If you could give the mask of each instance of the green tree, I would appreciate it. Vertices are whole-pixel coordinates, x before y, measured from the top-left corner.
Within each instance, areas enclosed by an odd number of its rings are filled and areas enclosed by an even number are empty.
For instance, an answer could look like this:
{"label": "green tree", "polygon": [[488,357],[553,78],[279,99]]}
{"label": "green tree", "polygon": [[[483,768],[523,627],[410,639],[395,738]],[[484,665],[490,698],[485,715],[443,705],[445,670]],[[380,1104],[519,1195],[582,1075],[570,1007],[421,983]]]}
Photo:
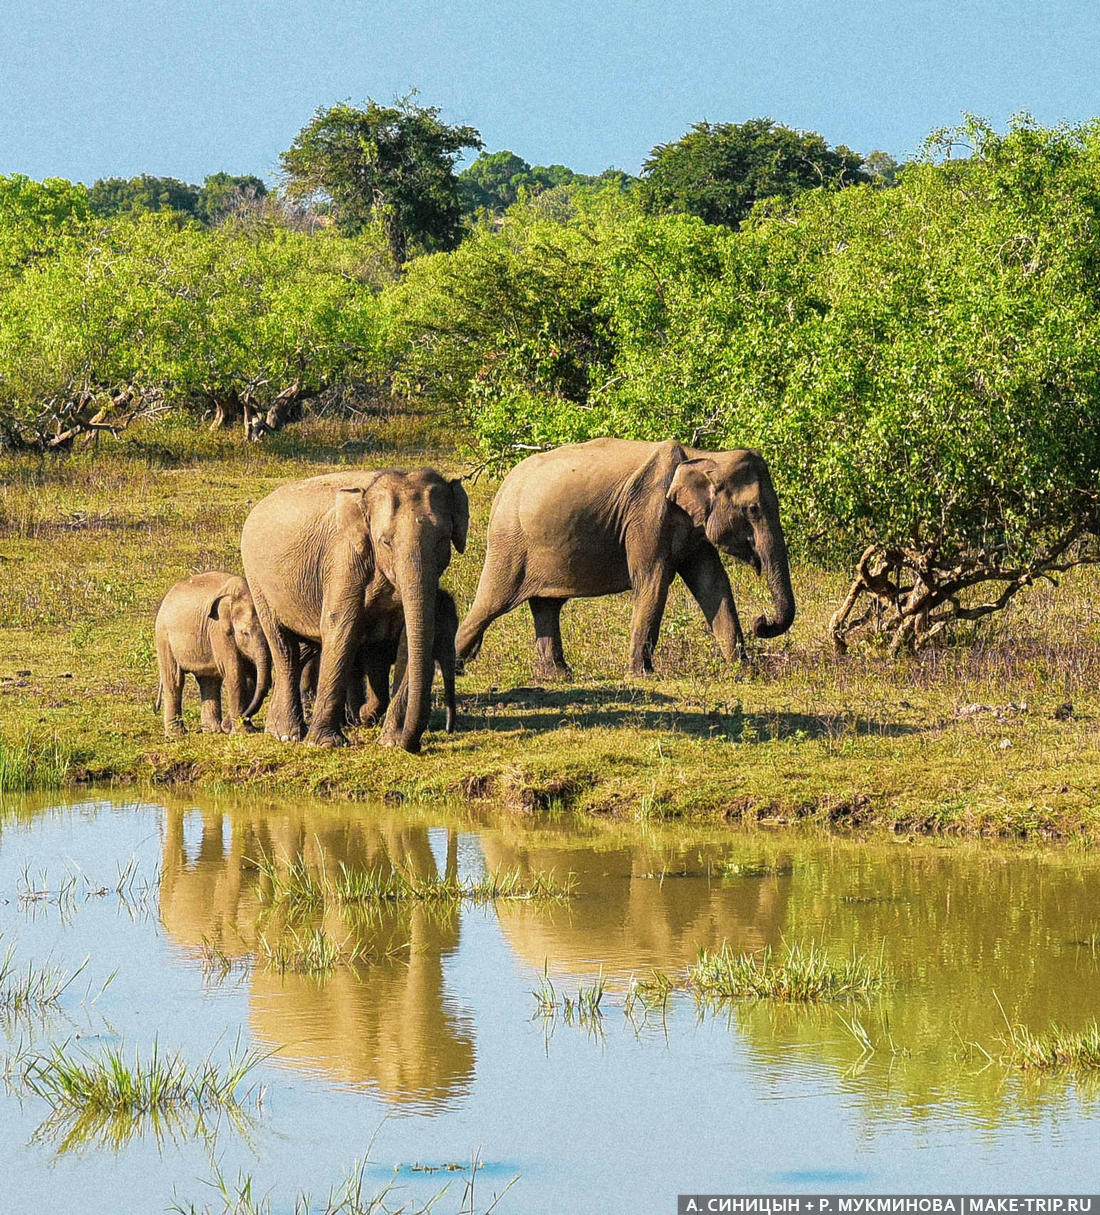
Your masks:
{"label": "green tree", "polygon": [[643,208],[650,214],[682,212],[695,215],[707,222],[735,227],[742,222],[758,200],[775,197],[790,198],[802,191],[819,187],[832,189],[867,181],[859,155],[843,145],[831,149],[821,135],[792,129],[762,117],[741,124],[700,122],[676,142],[656,146],[645,161],[638,193]]}
{"label": "green tree", "polygon": [[23,175],[0,176],[0,287],[17,275],[30,263],[55,252],[59,244],[70,237],[90,215],[88,192],[84,186],[56,177],[37,182]]}
{"label": "green tree", "polygon": [[517,201],[520,178],[530,172],[531,166],[524,160],[510,151],[504,150],[493,153],[483,153],[470,165],[460,173],[458,178],[464,209],[470,211],[483,207],[500,214]]}
{"label": "green tree", "polygon": [[318,110],[280,159],[289,196],[300,199],[319,194],[330,199],[340,231],[355,234],[374,221],[382,224],[396,265],[405,262],[411,241],[429,250],[452,248],[457,243],[461,226],[459,187],[453,166],[463,149],[482,147],[479,133],[471,126],[446,124],[439,119],[439,107],[421,107],[407,97],[386,108],[371,100],[363,110],[344,103]]}
{"label": "green tree", "polygon": [[892,186],[896,184],[898,174],[903,165],[890,154],[882,150],[874,150],[864,158],[862,166],[863,170],[873,183],[884,186]]}
{"label": "green tree", "polygon": [[266,197],[267,189],[263,181],[254,175],[232,175],[225,172],[219,172],[206,177],[196,200],[195,215],[206,224],[216,223],[237,212],[249,204]]}
{"label": "green tree", "polygon": [[89,190],[89,199],[92,211],[97,215],[107,217],[130,212],[174,210],[195,216],[200,191],[199,187],[171,178],[144,174],[131,178],[110,178],[97,180]]}

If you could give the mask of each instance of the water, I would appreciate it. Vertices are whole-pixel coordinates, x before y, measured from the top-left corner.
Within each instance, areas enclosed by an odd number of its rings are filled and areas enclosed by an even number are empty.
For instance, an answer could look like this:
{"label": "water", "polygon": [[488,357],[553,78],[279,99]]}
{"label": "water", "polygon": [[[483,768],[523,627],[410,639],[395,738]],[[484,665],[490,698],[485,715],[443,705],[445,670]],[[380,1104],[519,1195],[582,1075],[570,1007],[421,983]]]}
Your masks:
{"label": "water", "polygon": [[[503,1212],[674,1211],[676,1192],[1057,1192],[1091,1188],[1099,1126],[1096,1088],[1066,1077],[1034,1078],[995,1062],[1007,1019],[1040,1030],[1056,1019],[1078,1029],[1100,1011],[1100,863],[1084,853],[1015,851],[991,845],[872,844],[721,830],[686,833],[389,807],[95,802],[65,807],[19,803],[0,811],[0,951],[13,944],[17,960],[85,968],[52,1017],[4,1022],[0,1039],[9,1056],[21,1046],[180,1048],[192,1059],[226,1057],[236,1041],[275,1052],[253,1075],[264,1091],[246,1118],[131,1126],[112,1137],[53,1122],[42,1099],[0,1089],[1,1210],[162,1211],[175,1202],[221,1205],[207,1182],[249,1173],[277,1211],[291,1211],[296,1191],[322,1196],[370,1149],[365,1191],[393,1185],[388,1203],[423,1202],[450,1182],[436,1212],[459,1211],[467,1174],[447,1170],[480,1155],[473,1206],[481,1212],[514,1176],[520,1178],[496,1209]],[[673,996],[666,1010],[626,1017],[622,1001],[631,975],[682,971],[700,946],[748,949],[813,938],[837,952],[881,953],[898,983],[855,1014],[877,1049],[862,1051],[846,1009],[753,1004],[701,1015],[690,996]],[[332,910],[293,920],[261,897],[262,879],[249,860],[262,854],[283,861],[301,854],[315,875],[347,866],[473,877],[495,869],[576,874],[577,894],[570,902],[465,906],[450,916],[419,906],[368,917]],[[373,951],[374,960],[322,976],[279,974],[250,960],[289,927],[301,935],[320,925],[332,939]],[[537,1017],[533,992],[545,970],[559,992],[572,996],[602,970],[609,987],[598,1027]],[[224,976],[203,968],[204,942],[215,944],[233,966]]]}

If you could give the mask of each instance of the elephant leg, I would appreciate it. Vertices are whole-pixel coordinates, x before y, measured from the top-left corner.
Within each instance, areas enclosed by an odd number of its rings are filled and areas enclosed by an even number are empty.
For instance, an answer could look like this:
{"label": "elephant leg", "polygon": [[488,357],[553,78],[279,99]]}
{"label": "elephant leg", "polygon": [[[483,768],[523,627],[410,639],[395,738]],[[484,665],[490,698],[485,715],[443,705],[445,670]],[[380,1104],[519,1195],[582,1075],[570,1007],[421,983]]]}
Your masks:
{"label": "elephant leg", "polygon": [[321,659],[312,719],[305,742],[317,746],[343,746],[348,744],[342,728],[346,713],[348,681],[356,665],[357,652],[362,640],[361,602],[362,592],[357,596],[347,593],[334,596],[335,606],[322,608]]}
{"label": "elephant leg", "polygon": [[302,659],[300,638],[279,623],[263,595],[256,587],[251,587],[253,600],[271,651],[274,674],[274,686],[265,721],[266,732],[283,741],[300,741],[306,733],[300,691]]}
{"label": "elephant leg", "polygon": [[566,599],[560,598],[532,597],[529,602],[535,628],[536,664],[535,671],[536,677],[554,679],[572,679],[572,672],[564,658],[560,626],[560,614]]}
{"label": "elephant leg", "polygon": [[728,575],[717,552],[712,548],[700,550],[679,568],[678,572],[701,609],[725,659],[730,662],[736,659],[746,662],[748,654]]}
{"label": "elephant leg", "polygon": [[454,645],[444,646],[441,652],[437,652],[437,661],[441,673],[444,691],[445,715],[445,731],[449,734],[456,732],[457,713],[456,700],[456,659]]}
{"label": "elephant leg", "polygon": [[671,574],[661,566],[648,571],[634,583],[634,589],[629,670],[632,675],[650,675],[653,670],[652,658],[656,647],[671,580]]}
{"label": "elephant leg", "polygon": [[396,655],[396,646],[388,645],[382,646],[370,647],[365,655],[364,663],[367,697],[358,712],[358,720],[362,725],[375,725],[384,718],[390,703],[390,670]]}
{"label": "elephant leg", "polygon": [[218,676],[196,676],[200,691],[201,701],[201,730],[205,733],[222,733],[221,695],[222,679]]}
{"label": "elephant leg", "polygon": [[158,671],[162,690],[164,731],[166,736],[171,737],[185,733],[182,717],[182,696],[185,678],[185,674],[176,661],[167,640],[158,640]]}
{"label": "elephant leg", "polygon": [[462,673],[465,662],[476,658],[480,650],[484,634],[491,623],[523,602],[521,591],[523,576],[522,567],[505,569],[497,562],[487,561],[480,577],[474,601],[456,636],[457,672]]}

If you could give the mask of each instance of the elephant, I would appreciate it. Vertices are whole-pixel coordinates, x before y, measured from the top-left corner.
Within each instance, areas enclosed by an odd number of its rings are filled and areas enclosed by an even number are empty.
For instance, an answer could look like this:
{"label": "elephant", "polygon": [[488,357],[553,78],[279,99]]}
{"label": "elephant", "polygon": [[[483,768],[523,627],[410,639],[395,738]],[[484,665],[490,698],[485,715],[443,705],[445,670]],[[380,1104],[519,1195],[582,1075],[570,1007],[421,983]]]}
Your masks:
{"label": "elephant", "polygon": [[[346,703],[346,719],[349,724],[373,725],[384,717],[390,702],[390,670],[396,667],[392,682],[400,689],[406,687],[404,679],[407,663],[403,618],[399,612],[392,618],[373,625],[357,659],[356,667],[349,681]],[[441,588],[437,591],[433,656],[442,676],[446,717],[445,729],[448,734],[456,730],[455,641],[459,621],[455,602],[450,593]],[[303,663],[300,684],[303,701],[315,697],[320,661],[320,647],[306,642],[303,646]],[[373,664],[373,671],[368,675],[368,664]]]}
{"label": "elephant", "polygon": [[543,677],[570,678],[562,647],[559,613],[567,599],[633,591],[629,671],[649,675],[670,582],[678,573],[698,603],[727,661],[742,653],[741,630],[731,589],[718,549],[746,563],[766,578],[774,603],[774,620],[760,615],[752,625],[756,637],[771,638],[790,630],[796,612],[777,498],[765,459],[754,449],[708,452],[668,440],[659,443],[603,438],[561,447],[526,458],[508,473],[494,498],[488,526],[487,552],[474,601],[456,640],[459,669],[477,654],[490,622],[528,601],[536,634],[536,673]]}
{"label": "elephant", "polygon": [[[165,733],[169,736],[182,733],[181,704],[185,674],[193,673],[199,685],[202,702],[201,723],[202,732],[252,731],[250,718],[259,711],[271,686],[271,654],[246,579],[223,571],[208,571],[178,582],[166,593],[156,615],[155,634],[159,679],[157,707],[163,706]],[[228,697],[228,718],[223,723],[221,701],[223,686]]]}
{"label": "elephant", "polygon": [[[348,689],[360,650],[378,625],[397,617],[403,619],[409,654],[409,693],[404,718],[384,740],[416,753],[429,716],[438,583],[452,551],[464,552],[469,524],[468,499],[459,479],[449,480],[431,468],[404,472],[391,469],[332,473],[285,485],[258,502],[245,521],[241,542],[245,570],[273,656],[275,687],[265,724],[268,734],[321,746],[347,745],[342,728]],[[320,643],[321,657],[312,717],[307,734],[301,702],[302,641]],[[368,678],[375,664],[367,658]]]}

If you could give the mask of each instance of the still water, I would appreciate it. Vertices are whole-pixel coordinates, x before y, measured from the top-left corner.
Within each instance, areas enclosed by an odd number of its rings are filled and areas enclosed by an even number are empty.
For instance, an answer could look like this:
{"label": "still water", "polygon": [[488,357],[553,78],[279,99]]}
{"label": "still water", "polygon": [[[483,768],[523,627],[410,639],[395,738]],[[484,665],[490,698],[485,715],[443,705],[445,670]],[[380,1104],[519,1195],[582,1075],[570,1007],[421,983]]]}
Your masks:
{"label": "still water", "polygon": [[[1100,1089],[1064,1076],[1037,1080],[996,1062],[1007,1019],[1040,1031],[1055,1019],[1077,1029],[1100,1012],[1100,861],[1083,852],[1015,851],[996,846],[875,843],[732,830],[688,832],[422,809],[215,802],[158,805],[102,801],[66,806],[26,802],[0,807],[0,956],[81,971],[52,1016],[0,1020],[0,1043],[9,1058],[22,1047],[180,1049],[192,1060],[227,1057],[235,1042],[273,1052],[250,1079],[263,1087],[242,1118],[136,1126],[108,1136],[56,1122],[42,1099],[0,1087],[0,1211],[152,1212],[191,1202],[221,1210],[210,1179],[250,1174],[275,1211],[291,1211],[296,1191],[322,1196],[369,1150],[365,1191],[391,1186],[388,1205],[423,1203],[451,1181],[435,1212],[459,1211],[465,1179],[445,1168],[480,1157],[473,1208],[480,1211],[516,1176],[498,1212],[674,1212],[676,1192],[1051,1192],[1095,1189]],[[673,975],[723,940],[740,950],[814,939],[836,953],[881,953],[897,983],[861,1009],[748,1004],[703,1012],[688,995],[674,995],[664,1009],[624,1011],[629,979],[660,969]],[[368,916],[336,908],[292,915],[269,899],[256,857],[286,865],[299,856],[314,875],[364,869],[471,878],[496,870],[576,876],[569,901],[463,905],[449,913],[419,905]],[[371,957],[326,975],[281,974],[256,959],[263,943],[316,928]],[[533,992],[545,972],[559,993],[572,996],[602,971],[608,990],[596,1023],[538,1016]]]}

